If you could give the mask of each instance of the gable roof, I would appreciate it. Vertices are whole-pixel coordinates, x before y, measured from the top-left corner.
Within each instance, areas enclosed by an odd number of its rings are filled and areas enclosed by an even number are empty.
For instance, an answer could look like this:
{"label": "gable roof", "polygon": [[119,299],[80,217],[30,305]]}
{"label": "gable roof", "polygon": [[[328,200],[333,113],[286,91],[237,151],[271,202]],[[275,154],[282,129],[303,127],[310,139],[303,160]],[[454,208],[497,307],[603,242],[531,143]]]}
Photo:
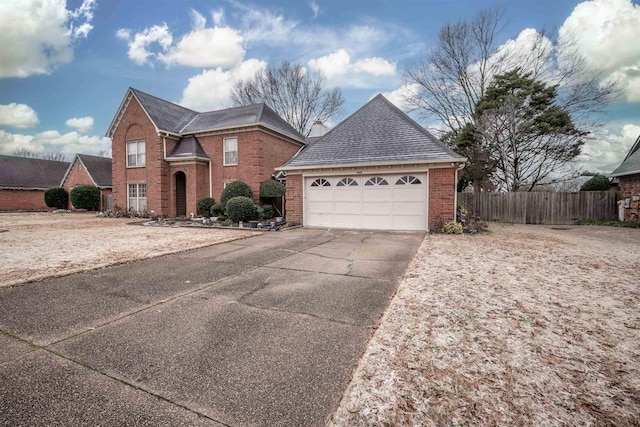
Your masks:
{"label": "gable roof", "polygon": [[0,156],[0,188],[9,189],[38,190],[43,190],[60,185],[62,178],[70,164],[66,162],[20,157],[5,156]]}
{"label": "gable roof", "polygon": [[77,161],[82,163],[87,173],[96,187],[103,188],[112,188],[112,159],[104,157],[81,154],[76,154],[73,159],[60,182],[62,186],[68,177]]}
{"label": "gable roof", "polygon": [[620,166],[614,170],[610,176],[615,177],[630,175],[635,174],[640,174],[640,136],[639,136],[627,154]]}
{"label": "gable roof", "polygon": [[378,163],[429,162],[466,161],[466,159],[453,152],[421,126],[381,95],[378,95],[321,138],[306,147],[297,155],[279,169],[285,170],[340,165],[354,165]]}
{"label": "gable roof", "polygon": [[209,159],[209,156],[204,151],[197,138],[193,134],[179,139],[171,153],[167,156],[167,160],[188,159],[200,158],[205,159]]}
{"label": "gable roof", "polygon": [[221,130],[232,128],[260,125],[286,136],[298,142],[302,145],[305,141],[304,137],[269,107],[263,103],[224,109],[200,113],[154,96],[130,87],[128,91],[105,136],[112,137],[131,99],[135,97],[153,124],[158,132],[166,132],[178,136]]}

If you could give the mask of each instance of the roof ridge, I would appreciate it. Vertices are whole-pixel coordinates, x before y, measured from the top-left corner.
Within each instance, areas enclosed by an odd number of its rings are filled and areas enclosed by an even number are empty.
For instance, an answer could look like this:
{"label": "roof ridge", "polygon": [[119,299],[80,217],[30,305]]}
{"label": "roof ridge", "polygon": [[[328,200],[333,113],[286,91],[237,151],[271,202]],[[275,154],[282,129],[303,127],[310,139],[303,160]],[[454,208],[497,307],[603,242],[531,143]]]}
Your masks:
{"label": "roof ridge", "polygon": [[132,87],[128,88],[135,93],[133,94],[139,93],[152,98],[156,99],[165,103],[168,103],[189,111],[195,113],[199,114],[199,112],[186,107],[179,104],[159,97],[148,93],[138,89]]}
{"label": "roof ridge", "polygon": [[390,106],[399,116],[412,125],[418,130],[433,139],[451,154],[458,155],[449,147],[433,135],[425,128],[394,104],[381,94],[379,94],[371,100],[373,101],[375,99],[380,98]]}
{"label": "roof ridge", "polygon": [[635,153],[639,148],[640,150],[640,135],[639,135],[627,154],[627,156],[623,159],[625,160]]}

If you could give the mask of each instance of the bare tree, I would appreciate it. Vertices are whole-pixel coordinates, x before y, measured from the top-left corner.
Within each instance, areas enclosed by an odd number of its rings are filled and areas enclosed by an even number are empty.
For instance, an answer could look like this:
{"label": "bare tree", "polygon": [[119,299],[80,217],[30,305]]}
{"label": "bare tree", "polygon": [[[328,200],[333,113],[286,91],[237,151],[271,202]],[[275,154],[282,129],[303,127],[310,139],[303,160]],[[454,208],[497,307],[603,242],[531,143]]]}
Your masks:
{"label": "bare tree", "polygon": [[65,161],[66,156],[62,153],[60,152],[47,152],[40,155],[41,159],[54,161],[58,161],[62,162]]}
{"label": "bare tree", "polygon": [[[572,40],[564,39],[560,45],[544,31],[528,33],[527,43],[522,43],[515,48],[508,44],[499,45],[505,19],[505,8],[483,9],[472,19],[447,24],[441,28],[436,42],[431,51],[415,59],[405,70],[406,84],[414,90],[405,99],[428,123],[439,125],[449,141],[456,141],[458,132],[468,124],[476,125],[476,106],[485,94],[494,77],[517,69],[527,74],[532,78],[557,88],[556,104],[570,115],[579,128],[588,131],[594,130],[599,123],[593,119],[595,113],[600,112],[620,94],[618,83],[613,81],[603,82],[603,76],[594,70],[579,53]],[[467,153],[487,154],[479,147],[467,147]],[[469,157],[471,164],[475,162],[474,157]]]}
{"label": "bare tree", "polygon": [[522,74],[518,70],[495,76],[494,80],[476,106],[475,119],[475,132],[481,145],[486,149],[495,163],[495,171],[493,175],[501,188],[507,191],[532,190],[536,185],[541,184],[579,155],[587,132],[577,129],[568,112],[556,104],[557,96],[556,86],[549,86],[530,77],[530,74]]}
{"label": "bare tree", "polygon": [[58,152],[48,152],[40,154],[35,153],[32,149],[26,148],[21,148],[13,152],[16,157],[23,157],[30,158],[47,160],[56,161],[65,161],[66,156],[62,153]]}
{"label": "bare tree", "polygon": [[252,79],[238,82],[232,90],[232,100],[237,105],[247,105],[263,102],[275,111],[294,128],[306,137],[310,132],[312,124],[317,121],[326,122],[343,114],[341,108],[344,102],[340,89],[336,88],[330,89],[324,89],[325,78],[320,74],[312,75],[300,65],[284,61],[278,68],[271,66],[257,72]]}
{"label": "bare tree", "polygon": [[33,158],[37,158],[38,156],[33,150],[26,148],[21,148],[14,151],[14,156],[19,157]]}

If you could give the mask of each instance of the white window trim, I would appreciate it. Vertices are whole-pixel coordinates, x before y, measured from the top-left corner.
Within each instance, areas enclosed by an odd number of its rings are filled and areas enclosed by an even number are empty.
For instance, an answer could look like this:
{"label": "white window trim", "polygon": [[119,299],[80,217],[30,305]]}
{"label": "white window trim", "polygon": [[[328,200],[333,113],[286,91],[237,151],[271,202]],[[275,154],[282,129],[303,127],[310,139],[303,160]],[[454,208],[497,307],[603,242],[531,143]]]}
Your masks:
{"label": "white window trim", "polygon": [[[127,141],[125,147],[126,168],[137,168],[146,166],[146,140],[134,140],[132,141]],[[136,158],[136,164],[132,166],[129,162],[129,158],[130,154],[129,149],[130,146],[136,146],[136,152],[135,154]],[[137,153],[138,144],[142,143],[144,147],[144,153]],[[140,154],[144,154],[144,163],[138,165],[138,157]]]}
{"label": "white window trim", "polygon": [[[127,182],[127,211],[132,209],[135,211],[143,211],[147,210],[147,182]],[[130,188],[132,185],[136,185],[136,191],[137,197],[130,197]],[[140,197],[139,195],[140,185],[145,185],[145,197]],[[140,199],[144,199],[144,209],[140,209]],[[131,200],[135,198],[137,206],[132,206]]]}
{"label": "white window trim", "polygon": [[[223,139],[223,166],[237,166],[238,164],[238,152],[239,154],[238,145],[238,138],[236,137],[227,137]],[[226,158],[226,152],[227,154],[226,147],[226,142],[229,140],[235,140],[236,149],[235,151],[236,155],[236,159],[235,163],[231,163],[231,162],[227,163]],[[231,152],[233,151],[228,151]]]}

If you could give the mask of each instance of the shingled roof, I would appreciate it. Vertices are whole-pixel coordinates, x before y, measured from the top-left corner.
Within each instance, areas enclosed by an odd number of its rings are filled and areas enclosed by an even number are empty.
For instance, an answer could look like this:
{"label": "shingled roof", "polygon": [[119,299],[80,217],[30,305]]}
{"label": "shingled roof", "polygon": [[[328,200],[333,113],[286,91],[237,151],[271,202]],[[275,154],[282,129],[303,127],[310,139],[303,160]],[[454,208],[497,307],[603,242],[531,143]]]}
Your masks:
{"label": "shingled roof", "polygon": [[130,88],[107,133],[107,137],[112,137],[127,106],[131,96],[136,98],[158,131],[170,133],[179,136],[183,136],[232,128],[251,126],[263,126],[286,136],[302,144],[306,143],[304,137],[269,107],[264,104],[259,104],[236,107],[200,113],[159,98],[136,89]]}
{"label": "shingled roof", "polygon": [[629,151],[627,155],[621,164],[611,175],[613,177],[617,177],[636,174],[640,174],[640,135]]}
{"label": "shingled roof", "polygon": [[378,95],[316,142],[310,144],[296,156],[279,169],[285,170],[338,165],[351,165],[379,163],[428,162],[465,161],[465,159],[453,152],[421,126],[381,95]]}
{"label": "shingled roof", "polygon": [[[112,159],[103,157],[83,154],[76,154],[76,156],[83,164],[88,174],[92,179],[97,187],[102,188],[112,188]],[[73,165],[73,161],[71,166]]]}
{"label": "shingled roof", "polygon": [[0,189],[45,190],[52,187],[60,185],[62,179],[70,164],[66,162],[55,161],[21,157],[5,156],[0,156]]}
{"label": "shingled roof", "polygon": [[185,159],[198,158],[209,159],[209,157],[204,151],[196,136],[190,135],[180,139],[176,144],[174,148],[171,153],[166,157],[169,159]]}

